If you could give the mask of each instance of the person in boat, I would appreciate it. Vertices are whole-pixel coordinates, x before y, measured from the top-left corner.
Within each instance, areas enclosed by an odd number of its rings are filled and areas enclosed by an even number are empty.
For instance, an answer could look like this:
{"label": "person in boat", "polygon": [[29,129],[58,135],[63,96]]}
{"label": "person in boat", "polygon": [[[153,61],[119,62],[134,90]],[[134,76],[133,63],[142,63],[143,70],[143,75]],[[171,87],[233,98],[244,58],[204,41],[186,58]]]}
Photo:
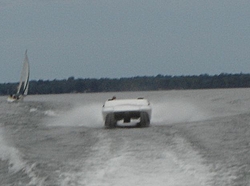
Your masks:
{"label": "person in boat", "polygon": [[20,98],[18,94],[11,94],[10,97],[17,100]]}
{"label": "person in boat", "polygon": [[116,98],[116,96],[114,96],[110,99],[108,100],[110,101],[117,99]]}

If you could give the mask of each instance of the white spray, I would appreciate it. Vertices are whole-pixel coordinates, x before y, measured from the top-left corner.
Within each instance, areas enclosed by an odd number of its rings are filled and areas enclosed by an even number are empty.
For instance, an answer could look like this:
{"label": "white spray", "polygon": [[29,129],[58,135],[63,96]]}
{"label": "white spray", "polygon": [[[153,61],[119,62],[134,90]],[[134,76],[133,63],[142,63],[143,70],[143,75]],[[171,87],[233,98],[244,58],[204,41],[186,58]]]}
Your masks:
{"label": "white spray", "polygon": [[159,103],[152,103],[152,109],[153,107],[152,114],[152,123],[159,124],[159,123],[164,124],[171,124],[176,123],[189,122],[203,120],[207,118],[207,114],[200,108],[193,104],[187,101],[183,100],[166,100],[166,101]]}

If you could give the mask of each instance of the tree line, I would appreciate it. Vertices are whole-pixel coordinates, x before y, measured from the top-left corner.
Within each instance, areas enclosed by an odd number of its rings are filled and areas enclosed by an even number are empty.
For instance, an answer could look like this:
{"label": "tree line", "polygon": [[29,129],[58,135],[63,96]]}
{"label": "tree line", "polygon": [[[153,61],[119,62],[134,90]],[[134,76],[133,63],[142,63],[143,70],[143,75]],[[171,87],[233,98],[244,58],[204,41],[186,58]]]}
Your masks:
{"label": "tree line", "polygon": [[[115,79],[107,78],[102,78],[98,79],[92,78],[88,78],[84,79],[80,78],[76,79],[73,77],[69,77],[68,79],[58,80],[34,80],[30,81],[29,94],[51,94],[74,93],[97,92],[110,92],[133,91],[149,91],[162,90],[185,89],[204,89],[227,88],[237,88],[250,87],[250,74],[227,74],[223,73],[219,75],[210,75],[206,74],[187,76],[176,76],[162,75],[160,74],[156,76],[140,76],[125,78],[113,78]],[[6,95],[10,94],[15,93],[17,89],[18,83],[4,83],[0,85],[0,95]]]}

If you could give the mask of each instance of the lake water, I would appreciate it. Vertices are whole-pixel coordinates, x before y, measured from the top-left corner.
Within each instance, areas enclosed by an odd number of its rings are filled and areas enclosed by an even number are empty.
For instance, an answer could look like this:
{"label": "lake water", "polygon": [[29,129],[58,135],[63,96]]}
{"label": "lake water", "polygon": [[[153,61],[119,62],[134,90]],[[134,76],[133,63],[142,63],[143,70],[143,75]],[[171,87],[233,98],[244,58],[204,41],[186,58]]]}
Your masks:
{"label": "lake water", "polygon": [[[190,90],[168,91],[138,92],[104,93],[71,94],[53,95],[32,95],[25,98],[24,102],[8,104],[5,97],[0,97],[0,186],[109,186],[113,185],[126,186],[150,186],[154,185],[161,186],[207,186],[250,185],[250,89],[218,89],[216,90]],[[143,97],[150,100],[152,108],[152,120],[149,128],[121,127],[110,130],[104,128],[101,112],[103,102],[115,95],[118,99]]]}

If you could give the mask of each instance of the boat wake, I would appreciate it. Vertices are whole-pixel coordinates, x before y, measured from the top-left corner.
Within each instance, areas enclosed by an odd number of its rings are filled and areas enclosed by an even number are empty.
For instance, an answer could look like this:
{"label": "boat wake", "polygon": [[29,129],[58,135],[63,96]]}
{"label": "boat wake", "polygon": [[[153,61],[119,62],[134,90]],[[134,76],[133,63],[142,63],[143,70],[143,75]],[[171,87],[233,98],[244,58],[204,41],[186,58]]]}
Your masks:
{"label": "boat wake", "polygon": [[[25,161],[22,155],[18,149],[12,146],[8,142],[5,138],[5,134],[6,134],[3,128],[0,128],[0,147],[1,145],[0,152],[0,162],[6,165],[3,169],[6,169],[5,182],[12,182],[12,180],[8,180],[8,173],[12,173],[11,174],[16,176],[17,177],[21,175],[22,178],[16,180],[19,180],[18,184],[33,185],[42,186],[46,178],[42,178],[38,177],[35,171],[36,165],[36,163],[32,163],[30,166],[29,163]],[[2,183],[4,179],[1,179],[0,183]],[[26,177],[26,179],[23,178]]]}

